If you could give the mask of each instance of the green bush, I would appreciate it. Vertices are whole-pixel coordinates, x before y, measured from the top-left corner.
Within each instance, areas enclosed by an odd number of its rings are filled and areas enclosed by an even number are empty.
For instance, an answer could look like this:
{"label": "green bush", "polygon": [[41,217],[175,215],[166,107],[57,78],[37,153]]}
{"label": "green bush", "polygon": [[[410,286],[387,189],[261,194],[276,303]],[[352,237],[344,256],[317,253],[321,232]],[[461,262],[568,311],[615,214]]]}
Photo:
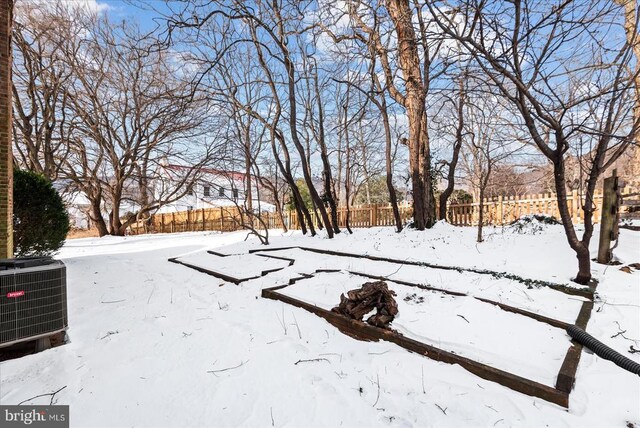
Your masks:
{"label": "green bush", "polygon": [[62,199],[50,182],[43,176],[30,171],[25,171],[14,169],[13,201],[14,253],[16,257],[30,257],[51,255],[63,245],[69,230],[69,218]]}

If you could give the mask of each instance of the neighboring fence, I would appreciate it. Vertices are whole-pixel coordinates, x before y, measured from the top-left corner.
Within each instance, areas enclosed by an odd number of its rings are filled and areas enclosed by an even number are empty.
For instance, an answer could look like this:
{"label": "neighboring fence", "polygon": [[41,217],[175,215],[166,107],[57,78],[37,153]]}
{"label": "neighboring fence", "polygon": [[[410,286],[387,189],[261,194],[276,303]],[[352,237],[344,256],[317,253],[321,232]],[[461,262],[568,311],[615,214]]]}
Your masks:
{"label": "neighboring fence", "polygon": [[[243,228],[239,210],[232,206],[152,215],[149,219],[140,221],[130,227],[130,234],[153,233],[167,233],[193,231],[235,231]],[[557,198],[554,194],[540,194],[514,197],[499,197],[492,200],[485,200],[483,207],[485,225],[507,225],[522,216],[533,214],[543,214],[559,218]],[[350,227],[394,226],[393,211],[389,204],[383,205],[364,205],[350,207]],[[480,202],[463,204],[453,204],[448,207],[447,218],[448,222],[454,225],[469,226],[478,224]],[[583,222],[582,199],[576,190],[567,197],[568,207],[574,222],[578,224]],[[261,213],[261,219],[271,228],[282,228],[282,222],[277,213]],[[284,222],[289,229],[299,229],[299,223],[295,212],[285,211]],[[594,196],[594,221],[599,222],[602,203],[602,191],[597,191]],[[399,207],[402,222],[405,223],[412,218],[412,205],[403,202]],[[338,208],[339,227],[345,228],[346,208]],[[637,190],[628,187],[622,189],[622,196],[637,194]],[[317,223],[316,215],[312,213],[313,221]]]}
{"label": "neighboring fence", "polygon": [[[155,233],[167,233],[197,231],[233,231],[243,229],[242,222],[242,217],[239,209],[234,206],[193,210],[179,212],[155,214],[146,220],[141,220],[131,225],[128,231],[132,234]],[[266,212],[261,214],[261,218],[270,229],[281,228],[282,224],[279,217],[276,213],[268,213]]]}
{"label": "neighboring fence", "polygon": [[[492,225],[501,225],[508,224],[523,216],[533,214],[543,214],[560,218],[556,194],[545,193],[547,194],[528,195],[512,197],[500,197],[493,200],[485,200],[483,210],[485,224]],[[477,225],[479,216],[479,202],[451,205],[448,211],[448,222],[457,225]],[[568,208],[575,224],[584,223],[584,213],[582,209],[582,196],[577,191],[573,191],[567,197]],[[597,190],[594,195],[593,202],[595,210],[593,217],[594,222],[599,222],[601,217],[600,211],[602,204],[603,195],[601,190]],[[626,187],[620,190],[623,197],[637,193],[637,190]]]}

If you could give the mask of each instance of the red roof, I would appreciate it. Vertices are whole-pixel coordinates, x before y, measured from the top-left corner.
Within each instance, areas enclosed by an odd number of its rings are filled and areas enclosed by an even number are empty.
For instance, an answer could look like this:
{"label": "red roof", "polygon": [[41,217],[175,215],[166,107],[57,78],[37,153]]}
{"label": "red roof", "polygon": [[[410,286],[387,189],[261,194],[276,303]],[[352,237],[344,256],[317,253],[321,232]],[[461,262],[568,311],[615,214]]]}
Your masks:
{"label": "red roof", "polygon": [[[221,176],[227,178],[231,178],[235,180],[242,180],[245,178],[245,174],[240,172],[232,171],[228,171],[210,168],[203,167],[199,167],[197,170],[204,173]],[[170,170],[179,171],[191,170],[197,167],[169,164],[162,166],[166,169]]]}

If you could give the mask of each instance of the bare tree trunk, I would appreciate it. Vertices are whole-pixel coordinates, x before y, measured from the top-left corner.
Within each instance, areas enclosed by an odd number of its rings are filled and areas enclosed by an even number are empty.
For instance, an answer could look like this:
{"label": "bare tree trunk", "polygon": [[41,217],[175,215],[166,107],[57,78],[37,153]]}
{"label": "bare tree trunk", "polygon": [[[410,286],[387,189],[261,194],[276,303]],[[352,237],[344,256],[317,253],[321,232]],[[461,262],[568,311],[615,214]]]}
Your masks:
{"label": "bare tree trunk", "polygon": [[[319,130],[318,140],[323,168],[324,195],[328,202],[330,210],[331,220],[333,227],[333,231],[337,234],[341,232],[338,224],[337,211],[337,206],[332,186],[332,175],[330,162],[329,160],[325,138],[324,121],[324,109],[322,104],[321,93],[318,81],[317,69],[314,75],[314,88],[316,93],[316,97],[318,110],[318,132]],[[331,227],[330,223],[327,227]]]}
{"label": "bare tree trunk", "polygon": [[431,161],[425,102],[428,82],[423,82],[421,62],[418,52],[417,38],[412,19],[412,11],[407,0],[390,0],[385,3],[396,30],[398,39],[398,60],[403,74],[406,93],[404,103],[407,113],[409,132],[408,144],[409,148],[414,210],[414,226],[419,230],[430,228],[435,222],[435,203],[431,173]]}
{"label": "bare tree trunk", "polygon": [[447,181],[447,186],[442,192],[439,197],[439,220],[446,220],[447,206],[448,200],[454,190],[455,184],[455,173],[463,140],[464,122],[464,112],[465,98],[464,81],[466,77],[466,74],[460,77],[458,102],[457,111],[457,121],[455,141],[453,147],[453,151],[451,160],[448,164]]}
{"label": "bare tree trunk", "polygon": [[382,117],[385,135],[385,156],[386,178],[386,182],[389,194],[390,201],[392,208],[397,232],[401,232],[403,228],[402,222],[398,206],[396,192],[393,181],[392,150],[392,140],[390,124],[387,109],[386,101],[383,93],[380,104],[380,110]]}
{"label": "bare tree trunk", "polygon": [[245,200],[247,208],[251,213],[253,209],[252,196],[252,179],[251,172],[252,160],[251,147],[250,128],[248,124],[245,129],[244,141],[243,148],[244,146],[245,164]]}
{"label": "bare tree trunk", "polygon": [[300,158],[303,174],[308,187],[311,198],[320,212],[323,224],[327,226],[326,231],[329,238],[333,238],[334,231],[324,206],[315,188],[310,172],[310,167],[307,162],[305,150],[299,138],[298,131],[295,66],[291,58],[290,53],[286,45],[287,37],[278,5],[274,5],[273,11],[277,19],[278,33],[279,39],[278,44],[282,54],[282,59],[287,75],[287,91],[289,107],[289,125],[291,138],[298,152]]}
{"label": "bare tree trunk", "polygon": [[565,233],[570,247],[575,251],[579,266],[578,273],[574,281],[580,284],[586,284],[591,280],[590,257],[589,249],[578,238],[576,233],[568,206],[566,189],[565,184],[565,166],[562,157],[559,158],[562,160],[554,162],[554,169],[555,187],[558,204],[558,208]]}
{"label": "bare tree trunk", "polygon": [[100,238],[109,234],[107,226],[102,215],[100,198],[90,198],[90,219],[95,225],[98,231]]}
{"label": "bare tree trunk", "polygon": [[349,102],[349,94],[347,91],[347,100],[344,106],[344,126],[345,148],[345,218],[345,226],[348,232],[351,234],[353,233],[350,227],[350,181],[351,179],[350,154],[351,156],[350,149],[348,123],[348,119],[347,110]]}
{"label": "bare tree trunk", "polygon": [[477,242],[479,243],[483,242],[483,234],[484,212],[484,198],[485,186],[481,186],[479,194],[479,211],[478,218],[479,220],[477,230]]}
{"label": "bare tree trunk", "polygon": [[[276,130],[269,130],[272,134],[271,142],[272,152],[283,175],[290,188],[293,197],[293,201],[299,224],[303,234],[307,234],[307,225],[308,225],[311,235],[315,236],[316,232],[310,215],[298,188],[291,173],[290,164],[290,158],[288,150],[284,141],[284,137]],[[284,165],[278,155],[275,143],[275,139],[278,139],[280,146],[283,150],[285,160]]]}

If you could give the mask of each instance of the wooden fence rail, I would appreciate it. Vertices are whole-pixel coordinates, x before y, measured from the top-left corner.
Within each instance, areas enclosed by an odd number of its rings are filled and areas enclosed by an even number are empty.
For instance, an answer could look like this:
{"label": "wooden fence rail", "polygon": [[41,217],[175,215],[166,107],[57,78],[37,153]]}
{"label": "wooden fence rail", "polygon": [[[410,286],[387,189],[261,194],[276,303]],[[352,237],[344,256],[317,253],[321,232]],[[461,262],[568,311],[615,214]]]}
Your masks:
{"label": "wooden fence rail", "polygon": [[[130,234],[183,232],[192,231],[233,231],[242,229],[240,212],[235,206],[231,206],[151,215],[149,219],[139,221],[130,227]],[[483,204],[484,225],[503,225],[511,223],[522,216],[534,214],[543,214],[559,218],[558,204],[555,194],[526,195],[513,197],[499,197],[493,200],[485,200]],[[350,226],[354,228],[394,225],[393,213],[390,204],[364,205],[350,207]],[[453,225],[470,226],[478,225],[480,202],[453,204],[448,206],[447,221]],[[583,223],[582,198],[576,190],[566,197],[574,223],[578,224]],[[272,229],[282,228],[282,223],[277,213],[261,213],[261,219]],[[299,229],[299,223],[295,212],[285,211],[284,220],[289,229]],[[402,222],[406,224],[412,218],[412,206],[406,202],[399,205]],[[600,221],[600,211],[602,204],[602,191],[597,191],[594,196],[593,204],[595,208],[594,222]],[[338,217],[339,227],[344,228],[346,221],[346,208],[338,208]],[[637,190],[627,187],[622,189],[622,196],[637,194]],[[312,213],[313,220],[317,224],[317,217]]]}

